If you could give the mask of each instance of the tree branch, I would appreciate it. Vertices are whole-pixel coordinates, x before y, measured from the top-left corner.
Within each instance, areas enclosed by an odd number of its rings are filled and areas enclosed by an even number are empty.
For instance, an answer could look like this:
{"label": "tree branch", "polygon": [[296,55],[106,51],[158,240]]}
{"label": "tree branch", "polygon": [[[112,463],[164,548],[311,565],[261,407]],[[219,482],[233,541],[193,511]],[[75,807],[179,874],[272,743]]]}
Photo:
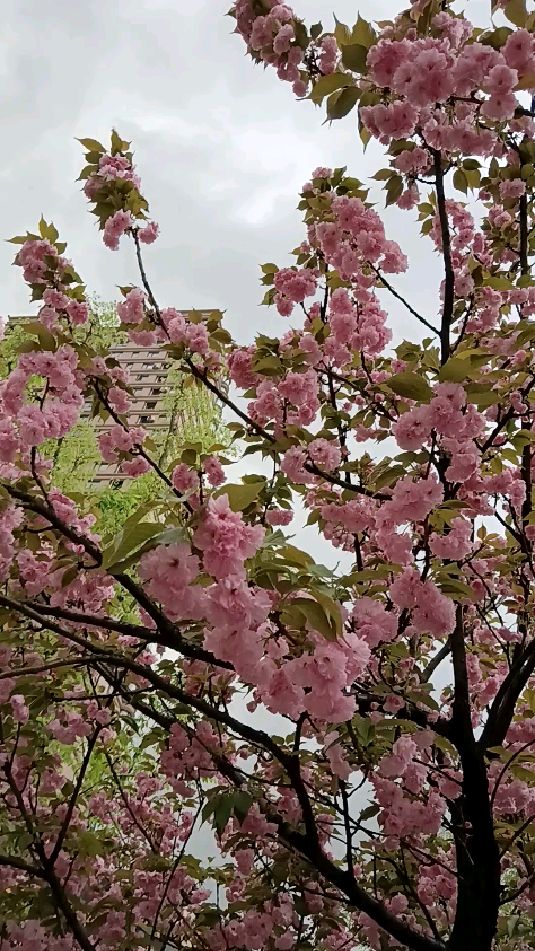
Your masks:
{"label": "tree branch", "polygon": [[19,871],[22,871],[31,876],[42,879],[45,879],[45,873],[39,867],[33,866],[23,860],[13,856],[5,855],[0,854],[0,867],[12,868]]}
{"label": "tree branch", "polygon": [[369,263],[369,265],[381,282],[382,284],[408,311],[414,317],[434,334],[440,336],[440,330],[432,324],[414,309],[411,305],[387,280],[381,273],[379,269],[373,264]]}
{"label": "tree branch", "polygon": [[440,348],[441,366],[446,363],[450,355],[450,330],[454,312],[454,289],[455,279],[452,261],[450,229],[444,185],[444,174],[442,168],[442,156],[440,150],[433,150],[435,181],[439,219],[440,224],[445,273],[444,298],[440,331]]}
{"label": "tree branch", "polygon": [[500,863],[498,847],[495,839],[492,811],[490,803],[487,772],[483,752],[476,742],[473,731],[465,646],[464,607],[457,604],[455,628],[451,636],[454,675],[453,726],[452,739],[459,752],[463,771],[462,796],[450,804],[450,812],[453,822],[457,863],[458,893],[455,919],[451,937],[451,951],[464,949],[466,935],[470,935],[475,951],[490,951],[497,925],[500,895]]}

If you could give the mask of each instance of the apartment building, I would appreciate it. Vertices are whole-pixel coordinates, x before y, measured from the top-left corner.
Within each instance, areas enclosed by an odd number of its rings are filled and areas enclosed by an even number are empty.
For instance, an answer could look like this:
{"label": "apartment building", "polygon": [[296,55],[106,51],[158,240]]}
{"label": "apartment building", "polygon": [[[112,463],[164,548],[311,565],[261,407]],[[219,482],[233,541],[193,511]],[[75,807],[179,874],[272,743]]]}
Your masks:
{"label": "apartment building", "polygon": [[[212,420],[217,420],[219,410],[213,397],[207,390],[197,390],[194,398],[174,399],[180,395],[180,385],[176,375],[170,374],[172,363],[164,347],[160,345],[142,346],[130,341],[112,344],[108,352],[127,373],[130,392],[130,408],[125,417],[129,426],[141,426],[157,440],[164,441],[166,432],[170,432],[175,442],[181,433],[198,434],[200,439]],[[118,467],[101,461],[96,467],[91,482],[101,485],[124,481]],[[96,436],[114,423],[109,419],[104,421],[98,416],[93,419]],[[36,318],[29,316],[9,317],[8,331],[25,322]],[[92,419],[92,407],[89,400],[81,414],[81,420],[88,421]],[[215,311],[201,311],[204,317],[209,317]]]}

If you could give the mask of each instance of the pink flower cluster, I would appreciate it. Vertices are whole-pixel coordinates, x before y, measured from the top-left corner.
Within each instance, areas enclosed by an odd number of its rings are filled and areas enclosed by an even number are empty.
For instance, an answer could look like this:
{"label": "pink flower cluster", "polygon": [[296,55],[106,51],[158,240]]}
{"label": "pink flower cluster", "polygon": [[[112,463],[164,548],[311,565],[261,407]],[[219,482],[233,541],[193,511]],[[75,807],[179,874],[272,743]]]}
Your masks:
{"label": "pink flower cluster", "polygon": [[132,183],[139,191],[140,185],[140,179],[135,173],[134,168],[130,160],[125,156],[119,154],[113,155],[105,154],[100,157],[98,165],[98,175],[103,177],[108,180],[120,179]]}
{"label": "pink flower cluster", "polygon": [[413,568],[406,568],[395,580],[391,586],[389,592],[392,601],[400,610],[410,610],[413,628],[418,633],[427,634],[438,637],[451,634],[455,624],[455,606],[453,601],[441,593],[437,586],[430,580],[422,581],[419,572]]}
{"label": "pink flower cluster", "polygon": [[444,535],[433,534],[430,539],[430,550],[437,557],[448,560],[459,561],[466,557],[473,550],[472,533],[472,525],[467,519],[459,517],[452,520],[448,533]]}
{"label": "pink flower cluster", "polygon": [[340,723],[350,718],[355,710],[355,701],[347,690],[365,671],[370,658],[370,650],[366,641],[352,634],[347,634],[343,641],[330,642],[320,635],[314,636],[314,648],[312,653],[304,653],[300,656],[283,662],[273,674],[261,694],[269,709],[296,718],[304,710],[308,711],[313,717],[325,722]]}
{"label": "pink flower cluster", "polygon": [[204,605],[207,621],[212,627],[206,630],[204,638],[204,647],[220,659],[231,663],[245,683],[255,684],[266,675],[266,665],[264,643],[265,631],[262,627],[271,609],[271,600],[267,592],[248,585],[240,573],[218,578],[217,584],[210,588]]}
{"label": "pink flower cluster", "polygon": [[398,630],[398,618],[395,612],[387,610],[382,603],[364,595],[354,605],[352,615],[354,629],[360,638],[364,639],[371,649],[382,643],[391,642],[396,638]]}
{"label": "pink flower cluster", "polygon": [[7,575],[11,561],[15,552],[15,538],[13,532],[23,521],[23,516],[21,510],[12,505],[8,505],[0,511],[0,579],[3,581]]}
{"label": "pink flower cluster", "polygon": [[105,224],[103,238],[104,243],[109,249],[116,250],[119,246],[120,240],[123,235],[132,228],[133,220],[131,213],[128,211],[118,210],[108,218]]}
{"label": "pink flower cluster", "polygon": [[[535,46],[532,35],[524,28],[511,33],[500,52],[481,42],[472,42],[471,25],[466,21],[455,19],[444,13],[433,21],[443,34],[439,37],[391,39],[385,37],[372,47],[368,55],[369,76],[381,90],[387,89],[401,98],[394,101],[363,107],[361,113],[362,119],[370,133],[384,142],[411,136],[417,125],[421,126],[425,140],[432,148],[486,155],[492,151],[496,140],[491,130],[476,127],[476,117],[500,123],[513,117],[518,104],[515,91],[519,78],[531,75],[535,72]],[[442,107],[447,101],[458,99],[455,112],[449,117]]]}
{"label": "pink flower cluster", "polygon": [[[291,82],[296,95],[304,95],[307,87],[301,75],[300,67],[303,62],[305,50],[299,45],[296,36],[296,22],[294,14],[289,6],[276,0],[265,0],[263,5],[269,12],[264,15],[256,13],[253,0],[236,0],[232,8],[237,24],[236,31],[242,36],[252,54],[265,63],[275,67],[280,79]],[[331,58],[326,47],[325,56],[328,64]]]}
{"label": "pink flower cluster", "polygon": [[159,232],[159,226],[157,222],[152,221],[138,231],[138,237],[141,242],[148,245],[154,243],[158,236]]}
{"label": "pink flower cluster", "polygon": [[202,520],[194,535],[194,545],[202,551],[204,569],[217,579],[233,576],[242,577],[244,573],[244,562],[252,557],[262,542],[265,532],[261,525],[252,526],[246,524],[240,514],[231,510],[228,497],[224,494],[210,500],[204,512]]}
{"label": "pink flower cluster", "polygon": [[24,243],[15,258],[15,263],[23,268],[23,273],[24,279],[28,284],[39,283],[44,283],[47,271],[54,270],[58,263],[58,254],[56,248],[48,240],[34,239],[30,239]]}
{"label": "pink flower cluster", "polygon": [[272,421],[279,427],[285,417],[288,423],[302,424],[307,425],[315,418],[319,408],[317,376],[313,369],[301,373],[290,371],[281,382],[274,379],[264,379],[256,388],[256,397],[249,405],[248,409],[252,419],[262,424]]}
{"label": "pink flower cluster", "polygon": [[325,472],[332,472],[340,466],[342,459],[340,448],[335,442],[322,438],[320,439],[315,439],[308,445],[308,454],[313,463]]}
{"label": "pink flower cluster", "polygon": [[243,389],[248,389],[253,386],[261,380],[260,376],[254,372],[253,368],[254,346],[247,348],[237,348],[231,354],[228,360],[228,367],[231,380],[239,387]]}
{"label": "pink flower cluster", "polygon": [[113,155],[105,154],[100,156],[97,168],[88,178],[84,187],[85,196],[91,201],[96,201],[101,191],[105,189],[107,185],[113,186],[116,181],[130,183],[135,189],[139,191],[141,184],[140,178],[135,172],[131,161],[127,156],[119,154]]}
{"label": "pink flower cluster", "polygon": [[[84,380],[78,369],[78,357],[75,350],[67,344],[54,351],[33,351],[21,354],[17,366],[5,380],[0,383],[0,408],[3,414],[0,430],[3,435],[0,450],[0,461],[9,464],[14,463],[17,452],[25,453],[50,438],[60,438],[68,433],[78,420],[83,401],[80,387]],[[27,383],[33,378],[43,378],[46,382],[46,389],[40,402],[28,401],[26,395]]]}
{"label": "pink flower cluster", "polygon": [[143,291],[138,288],[132,288],[126,295],[123,301],[117,304],[117,313],[122,323],[127,325],[138,324],[144,320],[145,312],[145,296]]}
{"label": "pink flower cluster", "polygon": [[274,301],[281,316],[289,316],[292,312],[294,303],[302,303],[308,297],[315,295],[317,284],[317,272],[308,269],[286,268],[275,272],[274,283],[277,293]]}
{"label": "pink flower cluster", "polygon": [[142,556],[139,569],[140,576],[145,583],[145,588],[148,594],[165,607],[170,617],[182,620],[200,617],[202,598],[202,588],[191,585],[199,573],[199,560],[185,543],[157,547]]}
{"label": "pink flower cluster", "polygon": [[141,445],[146,437],[146,431],[140,427],[133,427],[129,429],[117,423],[104,430],[99,436],[98,439],[100,451],[104,460],[111,464],[116,464],[118,456],[122,458],[124,454],[129,454],[136,448]]}
{"label": "pink flower cluster", "polygon": [[389,104],[379,104],[375,106],[364,106],[361,111],[362,120],[369,132],[381,141],[386,143],[393,139],[407,138],[413,134],[419,117],[418,111],[412,103],[404,100],[398,100]]}
{"label": "pink flower cluster", "polygon": [[324,222],[310,229],[311,242],[320,248],[328,261],[347,279],[353,279],[366,261],[375,264],[387,273],[400,273],[407,269],[407,260],[396,243],[386,239],[384,225],[376,211],[367,207],[360,199],[346,196],[333,196],[331,202],[334,222]]}

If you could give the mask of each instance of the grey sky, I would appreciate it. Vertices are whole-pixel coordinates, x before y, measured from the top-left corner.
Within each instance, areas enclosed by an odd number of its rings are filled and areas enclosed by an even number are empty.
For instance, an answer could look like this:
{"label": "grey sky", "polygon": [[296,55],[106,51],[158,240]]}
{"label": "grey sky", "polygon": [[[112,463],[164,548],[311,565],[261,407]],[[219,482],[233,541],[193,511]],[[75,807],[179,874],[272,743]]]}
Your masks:
{"label": "grey sky", "polygon": [[[19,0],[4,11],[0,51],[1,106],[3,147],[0,168],[2,238],[31,229],[42,212],[57,225],[88,288],[105,298],[115,297],[115,285],[137,281],[131,251],[110,252],[105,249],[75,180],[84,158],[74,137],[93,136],[106,141],[111,126],[133,141],[139,170],[153,215],[162,225],[161,239],[147,251],[147,265],[160,301],[180,307],[217,306],[228,309],[230,327],[238,338],[249,341],[258,328],[280,333],[284,326],[279,317],[259,307],[258,264],[270,260],[280,263],[304,235],[296,207],[298,190],[316,165],[349,164],[352,173],[364,179],[372,170],[378,151],[372,146],[363,158],[354,116],[329,128],[322,125],[323,114],[310,103],[295,102],[290,87],[246,58],[242,41],[232,33],[232,21],[225,16],[229,0],[59,0],[50,7],[37,0]],[[416,252],[412,274],[397,283],[409,289],[417,306],[429,306],[440,273],[428,250],[417,252],[416,230],[400,212],[388,213],[391,235]],[[9,267],[14,248],[1,244],[2,283],[0,314],[27,312],[27,295],[19,271]],[[333,5],[339,18],[354,23],[358,9],[369,18],[393,15],[398,8],[397,0],[339,0]],[[294,0],[295,10],[314,23],[323,13],[325,26],[332,24],[331,5],[323,0]],[[392,307],[392,319],[400,331],[409,329],[398,308]],[[470,0],[470,14],[488,10],[487,0]]]}

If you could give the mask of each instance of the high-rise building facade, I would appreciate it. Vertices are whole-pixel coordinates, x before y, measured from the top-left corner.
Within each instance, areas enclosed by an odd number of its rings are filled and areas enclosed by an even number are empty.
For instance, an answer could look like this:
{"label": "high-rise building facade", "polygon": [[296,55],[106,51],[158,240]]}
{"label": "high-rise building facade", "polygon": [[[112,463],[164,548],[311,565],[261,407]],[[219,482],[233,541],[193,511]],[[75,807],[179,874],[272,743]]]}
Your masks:
{"label": "high-rise building facade", "polygon": [[[125,417],[129,427],[141,426],[149,432],[157,434],[170,426],[169,409],[169,398],[172,394],[172,387],[169,379],[170,363],[165,349],[157,345],[146,347],[129,342],[113,346],[108,353],[127,372],[129,388],[131,392],[130,407]],[[96,468],[94,478],[95,483],[104,483],[118,479],[118,466],[102,462]],[[111,425],[112,420],[103,421],[97,416],[94,421],[97,435]],[[88,418],[91,410],[89,405],[82,411],[82,418]]]}
{"label": "high-rise building facade", "polygon": [[[165,348],[158,344],[145,346],[129,341],[123,333],[121,342],[112,344],[105,354],[114,359],[127,374],[130,394],[130,407],[124,416],[129,427],[142,426],[158,444],[159,451],[163,451],[167,440],[176,446],[181,440],[181,436],[190,440],[194,437],[203,442],[216,427],[221,412],[209,390],[197,387],[194,392],[182,392],[180,375],[172,371],[172,363]],[[109,464],[100,459],[94,466],[90,481],[98,486],[124,481],[119,465]],[[88,400],[80,415],[83,425],[90,423],[97,437],[110,426],[114,424],[111,418],[104,419],[98,415],[93,418],[92,403]],[[9,317],[7,332],[27,321],[35,320],[34,316]],[[215,311],[199,311],[204,318],[209,318]]]}

